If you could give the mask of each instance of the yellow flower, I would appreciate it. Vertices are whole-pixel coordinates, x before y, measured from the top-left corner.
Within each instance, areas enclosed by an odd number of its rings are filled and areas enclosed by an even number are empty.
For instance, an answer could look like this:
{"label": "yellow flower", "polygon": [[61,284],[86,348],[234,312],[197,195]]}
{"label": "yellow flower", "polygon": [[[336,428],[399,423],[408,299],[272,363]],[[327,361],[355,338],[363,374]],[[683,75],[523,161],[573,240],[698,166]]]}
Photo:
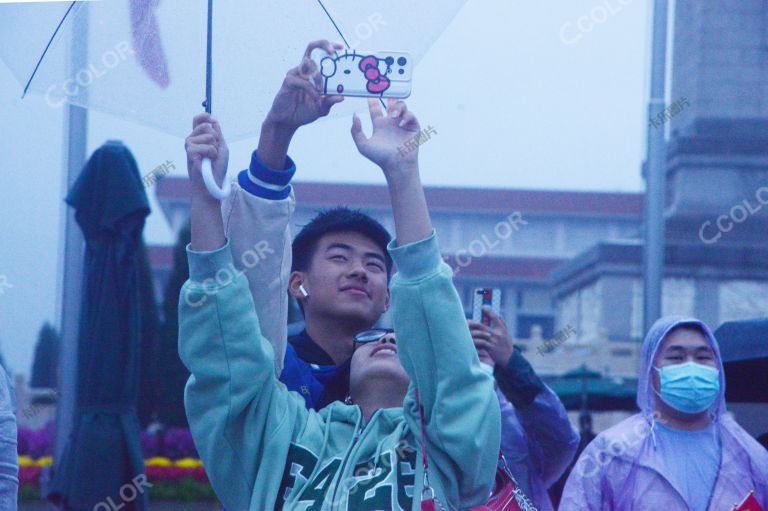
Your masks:
{"label": "yellow flower", "polygon": [[34,463],[38,466],[43,467],[47,467],[52,465],[53,463],[53,458],[50,456],[47,456],[40,458]]}
{"label": "yellow flower", "polygon": [[24,455],[18,457],[18,463],[20,467],[26,467],[35,466],[35,462],[33,461],[31,457]]}
{"label": "yellow flower", "polygon": [[146,466],[169,467],[173,465],[172,461],[165,457],[154,457],[144,461]]}
{"label": "yellow flower", "polygon": [[198,468],[203,466],[202,461],[198,459],[190,458],[186,458],[175,461],[174,466],[181,468]]}

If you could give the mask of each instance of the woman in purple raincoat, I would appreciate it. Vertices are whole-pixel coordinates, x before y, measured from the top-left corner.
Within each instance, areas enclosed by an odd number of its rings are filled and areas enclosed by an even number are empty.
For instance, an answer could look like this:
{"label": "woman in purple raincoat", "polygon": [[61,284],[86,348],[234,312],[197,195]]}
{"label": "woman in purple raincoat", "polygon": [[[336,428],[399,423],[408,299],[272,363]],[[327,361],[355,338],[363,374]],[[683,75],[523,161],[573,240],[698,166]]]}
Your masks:
{"label": "woman in purple raincoat", "polygon": [[723,367],[716,339],[704,323],[696,319],[673,316],[659,319],[647,334],[642,348],[637,400],[640,412],[598,435],[582,453],[566,484],[560,507],[560,511],[589,510],[640,511],[646,510],[683,511],[729,511],[752,491],[760,504],[768,510],[768,453],[726,413]]}
{"label": "woman in purple raincoat", "polygon": [[496,391],[500,406],[502,423],[501,450],[505,457],[508,468],[525,495],[532,501],[538,511],[552,511],[554,507],[547,490],[561,477],[575,456],[580,440],[579,434],[570,422],[565,408],[558,397],[538,376],[531,365],[515,346],[503,319],[486,306],[484,313],[491,320],[489,325],[469,320],[470,331],[476,346],[482,367],[494,377]]}

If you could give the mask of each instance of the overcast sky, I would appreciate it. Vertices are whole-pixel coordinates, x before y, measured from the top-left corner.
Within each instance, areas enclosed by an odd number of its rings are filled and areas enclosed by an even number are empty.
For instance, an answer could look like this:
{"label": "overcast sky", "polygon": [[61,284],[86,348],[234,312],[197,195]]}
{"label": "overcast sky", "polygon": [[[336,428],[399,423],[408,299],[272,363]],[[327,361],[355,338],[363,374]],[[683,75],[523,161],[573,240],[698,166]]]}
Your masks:
{"label": "overcast sky", "polygon": [[[530,0],[526,1],[470,0],[414,71],[414,93],[408,104],[425,126],[432,125],[438,133],[421,150],[422,177],[426,185],[612,191],[641,191],[640,167],[645,145],[650,3],[646,0]],[[4,158],[0,194],[0,350],[13,371],[29,374],[36,336],[44,321],[55,322],[60,273],[57,264],[62,251],[60,231],[63,206],[63,116],[35,94],[21,101],[19,84],[5,67],[0,64],[0,152]],[[357,154],[349,136],[349,118],[326,120],[299,131],[290,152],[300,168],[296,179],[331,182],[383,183],[381,175]],[[186,175],[183,140],[92,112],[89,127],[89,153],[108,139],[121,139],[133,150],[143,174],[169,159],[176,163],[175,174]],[[148,243],[173,243],[173,237],[152,195],[153,210],[144,233]],[[231,145],[230,174],[246,166],[256,141],[248,140]]]}

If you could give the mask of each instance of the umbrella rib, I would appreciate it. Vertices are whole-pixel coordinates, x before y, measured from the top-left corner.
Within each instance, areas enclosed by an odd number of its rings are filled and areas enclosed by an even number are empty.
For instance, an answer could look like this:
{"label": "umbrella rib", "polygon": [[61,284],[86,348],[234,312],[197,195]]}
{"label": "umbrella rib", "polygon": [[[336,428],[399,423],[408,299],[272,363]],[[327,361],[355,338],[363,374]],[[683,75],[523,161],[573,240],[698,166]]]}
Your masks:
{"label": "umbrella rib", "polygon": [[24,98],[38,70],[52,43],[59,31],[64,22],[70,13],[77,2],[72,0],[69,7],[64,15],[60,21],[58,25],[47,44],[34,69],[31,75],[24,88],[22,95],[22,99]]}
{"label": "umbrella rib", "polygon": [[322,0],[317,0],[319,4],[329,19],[340,36],[344,42],[347,48],[350,48],[350,46],[344,35],[332,16],[323,3]]}
{"label": "umbrella rib", "polygon": [[[344,35],[339,27],[328,10],[323,3],[322,0],[317,0],[319,4],[329,19],[340,36],[344,42],[347,48],[350,49],[350,46]],[[381,104],[385,111],[387,110],[387,106],[380,96],[379,100]]]}

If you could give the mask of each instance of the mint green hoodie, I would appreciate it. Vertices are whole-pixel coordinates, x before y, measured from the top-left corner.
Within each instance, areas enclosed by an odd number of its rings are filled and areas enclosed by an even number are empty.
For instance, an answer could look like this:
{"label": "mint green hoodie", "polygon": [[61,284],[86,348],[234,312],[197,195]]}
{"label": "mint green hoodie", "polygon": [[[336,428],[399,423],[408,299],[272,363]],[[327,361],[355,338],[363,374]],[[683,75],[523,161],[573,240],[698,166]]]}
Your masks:
{"label": "mint green hoodie", "polygon": [[435,234],[427,239],[401,247],[391,244],[389,250],[399,270],[391,282],[394,327],[398,334],[398,355],[411,380],[403,408],[379,409],[364,426],[359,406],[335,402],[319,412],[306,409],[302,398],[284,387],[275,377],[272,346],[262,335],[246,278],[241,274],[232,277],[230,244],[216,251],[200,253],[189,250],[190,278],[181,290],[179,348],[182,360],[191,373],[185,392],[185,405],[192,433],[214,490],[229,511],[264,510],[419,510],[424,478],[421,459],[420,423],[413,393],[417,384],[424,409],[430,482],[440,503],[447,509],[465,509],[485,502],[493,485],[500,443],[500,413],[491,378],[481,370],[449,267],[441,259]]}

